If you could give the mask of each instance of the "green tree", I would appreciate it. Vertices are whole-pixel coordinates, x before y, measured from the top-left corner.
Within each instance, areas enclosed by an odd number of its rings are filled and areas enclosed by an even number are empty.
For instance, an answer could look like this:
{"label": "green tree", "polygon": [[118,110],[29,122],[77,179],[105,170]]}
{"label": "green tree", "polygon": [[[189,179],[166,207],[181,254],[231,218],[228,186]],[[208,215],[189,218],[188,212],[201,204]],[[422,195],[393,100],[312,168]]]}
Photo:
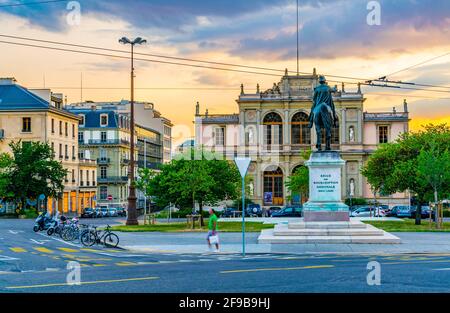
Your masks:
{"label": "green tree", "polygon": [[9,181],[3,185],[2,190],[3,195],[9,200],[13,200],[20,201],[23,209],[25,207],[26,199],[36,199],[41,193],[48,197],[58,198],[64,189],[63,181],[67,174],[67,170],[63,168],[62,164],[54,159],[54,153],[48,143],[32,142],[24,144],[20,141],[16,142],[11,142],[10,145],[12,152],[12,157],[4,153],[0,157],[1,160],[6,160],[0,165],[8,164],[9,168],[7,172],[9,176]]}
{"label": "green tree", "polygon": [[[292,195],[300,195],[303,200],[309,196],[309,169],[305,166],[299,166],[291,176],[287,178],[285,184]],[[304,160],[308,160],[312,152],[311,150],[303,150],[300,155]]]}
{"label": "green tree", "polygon": [[11,182],[11,170],[12,168],[13,160],[9,154],[3,153],[4,154],[0,154],[0,199],[3,200],[9,201],[14,200],[14,193],[10,190]]}
{"label": "green tree", "polygon": [[294,195],[298,194],[303,199],[307,198],[309,194],[309,169],[305,166],[299,166],[295,171],[286,181],[286,186],[293,196]]}
{"label": "green tree", "polygon": [[[369,159],[362,172],[369,182],[374,193],[385,194],[392,194],[398,192],[404,192],[408,190],[417,197],[418,203],[418,207],[416,213],[416,224],[420,225],[421,208],[421,204],[434,198],[435,190],[429,180],[436,181],[436,175],[444,174],[442,179],[448,179],[448,175],[442,172],[446,168],[448,168],[448,160],[445,156],[450,145],[450,128],[445,124],[440,125],[426,125],[422,131],[405,133],[401,135],[399,139],[394,142],[381,145]],[[441,184],[442,188],[440,192],[443,195],[449,193],[450,184],[445,182]],[[429,164],[433,161],[439,162],[435,167]]]}
{"label": "green tree", "polygon": [[[450,181],[450,154],[448,149],[440,153],[435,143],[432,143],[429,150],[422,149],[419,154],[418,159],[418,166],[417,171],[419,178],[424,180],[433,191],[434,202],[437,204],[440,198],[446,197],[448,196]],[[436,214],[436,222],[437,220],[438,214]],[[448,186],[445,189],[444,186]]]}

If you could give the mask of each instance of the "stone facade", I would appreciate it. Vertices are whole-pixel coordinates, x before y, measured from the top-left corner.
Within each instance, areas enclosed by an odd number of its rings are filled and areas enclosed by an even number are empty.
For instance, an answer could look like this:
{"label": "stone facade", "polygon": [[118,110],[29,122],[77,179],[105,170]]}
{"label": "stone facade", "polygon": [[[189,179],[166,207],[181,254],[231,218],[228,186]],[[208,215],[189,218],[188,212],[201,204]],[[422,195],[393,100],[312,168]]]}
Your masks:
{"label": "stone facade", "polygon": [[[2,135],[0,139],[0,152],[12,152],[8,144],[12,141],[30,142],[35,141],[46,142],[53,148],[55,160],[59,160],[68,172],[64,182],[65,188],[59,199],[47,199],[47,210],[52,211],[58,211],[65,214],[70,213],[74,214],[81,213],[84,208],[95,205],[96,191],[95,187],[83,185],[79,175],[80,171],[89,169],[91,175],[93,170],[96,177],[96,168],[95,161],[80,159],[78,153],[78,129],[79,117],[66,110],[63,103],[63,95],[55,93],[48,89],[31,90],[17,84],[14,78],[0,78],[0,128]],[[91,182],[95,183],[95,179]]]}
{"label": "stone facade", "polygon": [[[318,75],[314,69],[313,75],[284,76],[272,88],[262,92],[258,85],[255,93],[247,93],[241,85],[241,92],[237,101],[239,113],[222,115],[201,114],[197,103],[195,122],[195,142],[197,146],[203,146],[219,153],[231,160],[237,155],[247,155],[253,160],[249,168],[251,199],[264,206],[281,205],[304,202],[308,199],[301,199],[296,195],[290,195],[285,185],[286,180],[298,166],[304,166],[303,150],[315,149],[316,131],[307,128],[314,87],[318,85]],[[360,87],[354,92],[345,91],[344,85],[339,91],[336,85],[333,96],[339,123],[338,127],[332,130],[332,149],[341,151],[341,156],[346,162],[342,175],[342,198],[362,198],[373,199],[374,197],[360,170],[367,160],[380,143],[393,141],[403,132],[408,131],[409,117],[405,101],[403,112],[368,113],[363,111],[365,99]],[[383,203],[391,205],[408,202],[405,193],[376,198]]]}

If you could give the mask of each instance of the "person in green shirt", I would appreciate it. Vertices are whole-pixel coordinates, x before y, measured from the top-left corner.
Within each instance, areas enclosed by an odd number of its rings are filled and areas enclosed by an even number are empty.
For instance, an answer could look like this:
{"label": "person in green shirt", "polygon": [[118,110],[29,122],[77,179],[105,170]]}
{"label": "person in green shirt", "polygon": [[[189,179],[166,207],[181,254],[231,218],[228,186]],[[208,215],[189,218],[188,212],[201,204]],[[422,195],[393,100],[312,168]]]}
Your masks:
{"label": "person in green shirt", "polygon": [[[216,248],[215,252],[219,252],[219,240],[217,232],[218,230],[218,222],[217,224],[218,218],[215,211],[211,208],[209,211],[210,217],[209,216],[208,231],[207,240],[209,248],[211,248],[212,244],[213,243],[214,243]],[[209,239],[213,236],[213,242]]]}

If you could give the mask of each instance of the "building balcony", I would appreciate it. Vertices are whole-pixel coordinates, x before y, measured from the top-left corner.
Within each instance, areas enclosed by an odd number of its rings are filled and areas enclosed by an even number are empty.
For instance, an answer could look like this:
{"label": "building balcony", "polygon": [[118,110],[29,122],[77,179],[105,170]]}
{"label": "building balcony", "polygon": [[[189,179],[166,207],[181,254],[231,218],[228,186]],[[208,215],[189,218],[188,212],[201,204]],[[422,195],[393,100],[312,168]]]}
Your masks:
{"label": "building balcony", "polygon": [[97,180],[98,183],[127,183],[128,181],[128,176],[107,176],[105,177],[98,177]]}
{"label": "building balcony", "polygon": [[146,164],[145,165],[143,160],[141,160],[137,162],[138,166],[138,168],[143,168],[154,169],[159,170],[162,164],[163,163],[153,162],[146,162]]}
{"label": "building balcony", "polygon": [[110,164],[111,163],[111,159],[109,158],[97,158],[97,164],[102,165]]}
{"label": "building balcony", "polygon": [[[87,144],[90,145],[119,145],[119,144],[124,145],[128,145],[131,143],[127,140],[123,139],[109,139],[105,140],[99,139],[90,139]],[[78,142],[82,145],[86,145],[86,143],[80,142]]]}
{"label": "building balcony", "polygon": [[88,159],[79,159],[80,166],[81,165],[90,165],[95,166],[97,164],[96,160]]}
{"label": "building balcony", "polygon": [[130,160],[125,158],[121,160],[121,164],[124,165],[129,165],[130,164]]}
{"label": "building balcony", "polygon": [[366,111],[364,114],[364,121],[402,121],[407,122],[409,118],[409,116],[408,112],[396,112],[394,111],[392,112],[368,113]]}

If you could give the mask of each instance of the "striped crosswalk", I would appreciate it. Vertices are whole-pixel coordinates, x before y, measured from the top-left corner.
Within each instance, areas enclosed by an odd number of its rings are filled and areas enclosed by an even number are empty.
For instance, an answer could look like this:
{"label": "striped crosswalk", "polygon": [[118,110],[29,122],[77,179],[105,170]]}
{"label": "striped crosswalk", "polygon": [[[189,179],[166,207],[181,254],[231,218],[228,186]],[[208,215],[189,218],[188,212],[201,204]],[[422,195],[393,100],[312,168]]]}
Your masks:
{"label": "striped crosswalk", "polygon": [[17,253],[24,253],[28,251],[23,248],[19,247],[11,247],[10,250]]}

